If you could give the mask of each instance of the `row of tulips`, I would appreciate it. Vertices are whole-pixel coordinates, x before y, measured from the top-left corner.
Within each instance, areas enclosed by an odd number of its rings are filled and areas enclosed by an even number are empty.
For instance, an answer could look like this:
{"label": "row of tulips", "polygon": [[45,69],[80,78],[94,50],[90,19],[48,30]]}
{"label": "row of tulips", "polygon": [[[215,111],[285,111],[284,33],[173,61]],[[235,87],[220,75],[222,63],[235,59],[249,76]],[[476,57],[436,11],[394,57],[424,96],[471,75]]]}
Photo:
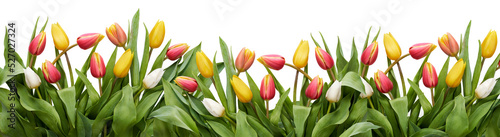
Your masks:
{"label": "row of tulips", "polygon": [[[256,59],[256,52],[244,47],[234,59],[224,40],[219,39],[223,62],[216,62],[216,58],[210,59],[201,49],[201,44],[191,49],[186,43],[171,45],[167,42],[157,57],[151,57],[153,50],[161,48],[165,37],[165,26],[163,21],[158,21],[151,31],[144,27],[146,33],[143,54],[140,62],[137,47],[137,34],[139,27],[139,11],[136,12],[129,27],[128,35],[116,22],[106,29],[106,35],[115,48],[107,62],[96,50],[104,35],[97,33],[84,34],[77,38],[76,44],[71,45],[62,27],[57,23],[52,25],[51,31],[56,57],[53,61],[45,60],[39,68],[33,65],[37,57],[42,54],[46,46],[45,24],[35,37],[37,30],[35,25],[26,65],[16,52],[16,64],[23,67],[14,70],[0,69],[2,75],[14,75],[14,77],[0,79],[0,85],[10,80],[9,89],[0,88],[0,97],[7,96],[13,89],[17,90],[16,100],[0,100],[4,108],[14,104],[16,127],[12,128],[6,125],[0,125],[0,135],[11,136],[308,136],[484,136],[495,136],[500,134],[500,113],[498,97],[500,88],[494,75],[499,66],[500,54],[487,69],[483,81],[479,82],[485,59],[493,57],[497,44],[496,31],[490,31],[480,46],[473,73],[469,58],[469,41],[470,22],[460,45],[449,32],[438,39],[438,45],[448,57],[439,74],[431,63],[427,62],[436,45],[431,43],[419,43],[410,47],[407,54],[403,55],[399,44],[391,33],[384,34],[383,42],[387,55],[388,68],[384,71],[378,69],[371,78],[366,76],[369,67],[377,61],[379,47],[377,40],[380,29],[370,43],[370,30],[359,58],[356,46],[353,42],[350,60],[345,58],[339,41],[335,52],[331,52],[322,35],[323,46],[313,38],[317,65],[308,64],[310,43],[306,40],[300,41],[292,60],[292,64],[286,62],[284,57],[276,54],[262,55]],[[423,62],[413,80],[404,78],[399,62],[409,56]],[[78,45],[83,50],[92,49],[85,63],[78,69],[72,69],[67,52]],[[285,88],[272,72],[280,70],[286,66],[295,69],[296,73],[293,87]],[[263,77],[259,87],[248,71],[255,61],[261,62],[268,74]],[[319,76],[311,77],[308,73],[308,67],[319,67],[327,72],[329,81]],[[9,124],[10,109],[1,109],[0,122]],[[427,99],[418,84],[420,80],[431,92],[431,102]],[[98,80],[99,88],[95,88],[87,76],[89,69],[91,75]],[[277,91],[279,96],[276,106],[270,111],[269,101],[275,98]],[[226,76],[226,87],[222,85],[220,74],[224,69]],[[399,69],[400,84],[396,79],[393,69],[396,65]],[[60,59],[64,54],[67,61],[67,74]],[[449,71],[450,56],[457,60]],[[125,52],[116,60],[117,49]],[[171,60],[170,66],[162,67],[167,59]],[[73,70],[78,74],[74,83]],[[303,75],[303,81],[299,83],[299,74]],[[239,74],[244,74],[247,80],[241,79]],[[5,52],[9,48],[5,40]],[[219,95],[217,100],[213,93]],[[290,100],[289,92],[293,94]]]}

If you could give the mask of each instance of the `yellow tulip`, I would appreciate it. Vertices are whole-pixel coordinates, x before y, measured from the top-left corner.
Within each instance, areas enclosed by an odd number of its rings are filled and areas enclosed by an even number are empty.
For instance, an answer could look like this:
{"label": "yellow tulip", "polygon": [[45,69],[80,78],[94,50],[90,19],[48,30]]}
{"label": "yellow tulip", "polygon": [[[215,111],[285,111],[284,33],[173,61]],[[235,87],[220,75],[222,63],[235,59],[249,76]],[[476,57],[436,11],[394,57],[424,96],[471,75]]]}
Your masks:
{"label": "yellow tulip", "polygon": [[305,67],[307,64],[308,60],[309,48],[309,44],[307,40],[301,40],[301,41],[295,52],[293,59],[293,62],[296,67],[301,68]]}
{"label": "yellow tulip", "polygon": [[397,60],[401,55],[401,51],[400,47],[398,43],[395,39],[391,33],[388,33],[384,34],[384,44],[386,51],[386,53],[389,59],[393,60]]}
{"label": "yellow tulip", "polygon": [[119,78],[121,78],[125,77],[128,73],[129,70],[132,63],[133,58],[134,54],[130,49],[127,49],[118,60],[115,65],[113,71],[115,76]]}
{"label": "yellow tulip", "polygon": [[149,46],[154,49],[160,47],[164,39],[165,31],[165,26],[163,21],[157,21],[157,22],[151,31],[149,35],[149,41],[150,45]]}
{"label": "yellow tulip", "polygon": [[253,96],[253,95],[250,89],[238,76],[234,75],[230,81],[233,88],[240,102],[245,103],[246,103],[250,102]]}
{"label": "yellow tulip", "polygon": [[51,28],[51,32],[53,39],[55,47],[59,50],[65,50],[68,46],[69,44],[69,40],[65,32],[61,27],[58,22],[54,24],[52,24]]}
{"label": "yellow tulip", "polygon": [[213,75],[213,65],[209,58],[201,51],[200,51],[196,53],[196,63],[199,71],[203,77],[207,78],[211,78]]}
{"label": "yellow tulip", "polygon": [[488,58],[492,57],[495,52],[497,45],[497,36],[496,31],[493,30],[492,32],[490,29],[490,31],[483,41],[481,45],[482,51],[482,57],[487,58]]}
{"label": "yellow tulip", "polygon": [[462,60],[464,59],[459,59],[451,69],[448,74],[446,78],[446,85],[447,83],[448,87],[453,88],[458,87],[462,79],[465,67],[466,67],[466,63]]}

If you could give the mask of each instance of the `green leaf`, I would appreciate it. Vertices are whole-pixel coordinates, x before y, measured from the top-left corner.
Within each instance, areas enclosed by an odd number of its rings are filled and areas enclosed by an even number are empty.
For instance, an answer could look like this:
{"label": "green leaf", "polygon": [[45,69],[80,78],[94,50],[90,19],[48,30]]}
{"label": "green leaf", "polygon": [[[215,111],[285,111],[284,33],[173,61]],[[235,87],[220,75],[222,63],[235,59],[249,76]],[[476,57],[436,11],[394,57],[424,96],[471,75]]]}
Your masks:
{"label": "green leaf", "polygon": [[[140,68],[140,77],[141,81],[145,77],[148,65],[150,60],[151,60],[149,50],[149,32],[144,22],[145,34],[145,42],[143,50],[143,54],[141,63]],[[153,69],[150,70],[153,71]],[[164,53],[163,55],[165,55]]]}
{"label": "green leaf", "polygon": [[373,129],[377,129],[381,127],[376,125],[375,125],[369,122],[360,122],[353,125],[342,133],[340,136],[341,137],[347,137],[354,136],[358,134],[365,133],[371,131]]}
{"label": "green leaf", "polygon": [[294,119],[296,135],[299,136],[303,136],[305,131],[305,123],[309,114],[311,110],[311,108],[309,107],[301,106],[297,105],[293,105],[293,109]]}
{"label": "green leaf", "polygon": [[342,86],[347,86],[352,88],[361,93],[365,93],[365,89],[363,84],[361,80],[361,78],[357,73],[353,72],[348,72],[344,77],[342,80]]}
{"label": "green leaf", "polygon": [[342,99],[339,107],[336,111],[327,114],[320,119],[319,120],[316,124],[312,132],[312,136],[315,137],[319,137],[330,136],[334,130],[335,126],[339,125],[345,122],[349,116],[350,99],[351,97],[350,95]]}
{"label": "green leaf", "polygon": [[408,119],[407,115],[408,111],[407,107],[408,105],[407,98],[405,95],[404,97],[398,98],[390,101],[391,106],[395,112],[397,116],[400,127],[405,136],[407,136],[408,124]]}
{"label": "green leaf", "polygon": [[132,128],[136,121],[136,110],[133,98],[133,93],[132,89],[129,84],[122,88],[122,96],[120,100],[114,109],[113,121],[112,126],[114,132],[119,136],[132,136]]}
{"label": "green leaf", "polygon": [[63,107],[67,110],[66,111],[68,118],[70,121],[73,128],[77,125],[75,124],[77,116],[76,114],[76,110],[75,103],[76,105],[75,95],[75,91],[74,87],[69,87],[71,88],[66,88],[58,91],[59,96],[64,104],[65,106]]}
{"label": "green leaf", "polygon": [[112,96],[111,97],[111,98],[99,112],[92,124],[92,136],[98,136],[101,132],[103,129],[104,125],[105,125],[107,120],[105,119],[110,116],[114,111],[115,106],[116,106],[121,99],[122,98],[122,94],[121,90]]}
{"label": "green leaf", "polygon": [[179,75],[192,77],[196,77],[199,72],[196,63],[196,52],[202,51],[201,50],[201,41],[200,44],[189,51],[185,53],[185,54],[183,57],[183,62],[182,62],[180,67],[179,68]]}
{"label": "green leaf", "polygon": [[87,89],[91,103],[90,105],[94,104],[99,100],[99,96],[97,92],[85,75],[81,72],[79,70],[75,69],[77,74],[79,78],[80,79],[81,79],[87,88]]}
{"label": "green leaf", "polygon": [[[221,81],[220,78],[219,73],[214,73],[213,78],[214,85],[218,95],[219,99],[221,103],[224,107],[225,108],[229,107],[228,106],[227,100],[225,95],[224,90],[222,87]],[[218,70],[218,65],[216,64],[213,65],[213,70]],[[216,52],[214,55],[213,62],[217,61],[216,60]],[[227,112],[228,112],[227,108],[226,111]]]}
{"label": "green leaf", "polygon": [[357,53],[357,51],[355,43],[354,38],[353,38],[351,50],[351,59],[349,60],[348,67],[348,71],[358,72],[359,66],[358,58]]}
{"label": "green leaf", "polygon": [[127,46],[127,49],[131,49],[132,53],[134,54],[132,63],[130,69],[130,76],[132,81],[132,85],[133,87],[140,86],[140,82],[143,81],[140,79],[139,66],[138,53],[137,46],[137,42],[139,30],[139,17],[140,15],[139,8],[136,13],[134,15],[132,20],[131,29],[129,30]]}
{"label": "green leaf", "polygon": [[[481,72],[482,67],[480,61],[481,63],[482,52],[481,43],[479,40],[478,52],[476,62],[476,64],[474,68],[472,82],[472,91],[475,91],[476,87],[477,87]],[[495,64],[496,67],[497,65],[496,63],[492,63]]]}
{"label": "green leaf", "polygon": [[[490,78],[493,78],[495,74],[497,69],[498,63],[500,60],[500,53],[495,59],[487,70],[482,81],[484,82],[486,80]],[[477,55],[480,56],[482,55]],[[479,49],[481,49],[480,47]]]}
{"label": "green leaf", "polygon": [[171,43],[171,39],[170,39],[165,46],[159,55],[158,55],[153,64],[151,70],[156,70],[154,69],[160,68],[162,67],[164,60],[165,55],[166,57],[166,53]]}
{"label": "green leaf", "polygon": [[92,124],[90,120],[86,116],[79,112],[77,112],[76,124],[77,124],[76,128],[77,132],[77,135],[81,137],[87,137],[92,136]]}
{"label": "green leaf", "polygon": [[470,21],[467,27],[464,37],[464,39],[461,44],[460,57],[466,64],[463,77],[462,80],[463,90],[464,96],[473,96],[472,86],[471,77],[471,66],[469,60],[469,56],[468,49],[469,51],[468,45],[469,35],[470,33],[471,21]]}
{"label": "green leaf", "polygon": [[257,135],[256,131],[251,127],[247,121],[247,116],[244,112],[240,111],[239,110],[236,116],[237,125],[236,126],[236,131],[235,136],[240,137],[244,137],[242,136],[249,137],[256,137]]}
{"label": "green leaf", "polygon": [[226,79],[227,81],[226,86],[227,102],[228,102],[227,106],[228,112],[233,113],[237,112],[236,111],[236,96],[234,92],[230,83],[230,78],[231,80],[232,76],[236,74],[236,72],[234,68],[233,62],[231,58],[231,52],[229,51],[227,46],[225,42],[219,36],[219,41],[225,67],[226,73]]}
{"label": "green leaf", "polygon": [[270,137],[274,135],[270,133],[257,119],[253,117],[247,116],[247,121],[251,127],[257,131],[260,131],[255,133],[259,134],[257,135],[259,136],[266,137]]}
{"label": "green leaf", "polygon": [[[419,69],[415,75],[413,81],[415,83],[419,83],[420,79],[421,79],[422,75],[423,68],[425,64],[428,60],[430,56],[433,53],[431,53],[426,56],[426,57],[422,62]],[[416,94],[412,86],[409,87],[411,88],[409,88],[407,96],[409,104],[408,108],[412,108],[413,103],[415,100],[417,95]],[[438,89],[437,87],[436,89]],[[439,83],[438,84],[439,86]]]}
{"label": "green leaf", "polygon": [[432,108],[431,104],[429,102],[422,91],[420,89],[418,85],[409,79],[407,79],[408,82],[415,91],[418,96],[420,102],[420,106],[421,105],[423,109],[425,114],[430,112]]}
{"label": "green leaf", "polygon": [[283,95],[282,93],[275,107],[271,113],[270,116],[270,120],[272,124],[277,125],[278,125],[279,122],[281,118],[282,108],[283,110],[284,105],[283,105],[285,101],[288,97],[288,95],[290,91],[291,90],[287,90]]}
{"label": "green leaf", "polygon": [[381,126],[384,131],[385,129],[385,135],[390,137],[394,136],[393,133],[393,129],[390,123],[386,117],[380,112],[376,110],[372,109],[368,109],[366,117],[368,123],[369,122],[370,122],[376,125]]}
{"label": "green leaf", "polygon": [[136,121],[138,121],[143,118],[146,117],[151,110],[151,109],[160,98],[160,96],[162,92],[160,91],[156,91],[153,93],[147,95],[147,97],[145,93],[137,106],[136,111],[137,109],[137,114]]}
{"label": "green leaf", "polygon": [[150,114],[150,118],[155,118],[157,119],[171,124],[177,126],[195,133],[198,134],[199,132],[195,122],[193,120],[187,112],[176,106],[162,106],[162,107],[154,111]]}
{"label": "green leaf", "polygon": [[[347,61],[344,57],[341,44],[340,42],[340,38],[338,37],[337,36],[338,40],[336,51],[336,55],[337,59],[335,63],[336,63],[337,71],[339,71],[340,72],[348,62]],[[340,74],[339,75],[340,77]]]}
{"label": "green leaf", "polygon": [[257,85],[248,72],[245,73],[247,78],[249,88],[251,89],[252,93],[255,96],[253,96],[251,101],[255,103],[255,105],[262,106],[262,110],[260,110],[265,112],[265,108],[263,107],[264,105],[264,100],[259,96],[260,94],[260,90],[258,85],[257,87]]}
{"label": "green leaf", "polygon": [[481,121],[485,115],[486,115],[493,103],[493,101],[491,101],[484,103],[477,107],[471,115],[469,115],[469,125],[468,132],[471,132]]}
{"label": "green leaf", "polygon": [[[201,89],[202,94],[203,92],[204,98],[209,98],[213,100],[216,100],[209,88],[205,86],[206,85],[199,83],[201,84],[198,84],[199,92]],[[200,78],[196,76],[197,77],[192,77],[197,81],[203,81]]]}
{"label": "green leaf", "polygon": [[235,134],[223,124],[218,122],[212,121],[207,121],[207,122],[214,131],[221,136],[224,137],[234,136]]}
{"label": "green leaf", "polygon": [[444,132],[440,130],[429,128],[425,128],[423,129],[422,129],[418,131],[411,135],[411,137],[431,137],[435,136],[438,137],[443,136],[447,136],[449,135]]}
{"label": "green leaf", "polygon": [[465,136],[468,129],[469,122],[467,116],[465,108],[465,102],[463,96],[458,95],[454,100],[454,105],[453,109],[450,113],[446,120],[445,130],[447,134],[454,137],[457,136]]}

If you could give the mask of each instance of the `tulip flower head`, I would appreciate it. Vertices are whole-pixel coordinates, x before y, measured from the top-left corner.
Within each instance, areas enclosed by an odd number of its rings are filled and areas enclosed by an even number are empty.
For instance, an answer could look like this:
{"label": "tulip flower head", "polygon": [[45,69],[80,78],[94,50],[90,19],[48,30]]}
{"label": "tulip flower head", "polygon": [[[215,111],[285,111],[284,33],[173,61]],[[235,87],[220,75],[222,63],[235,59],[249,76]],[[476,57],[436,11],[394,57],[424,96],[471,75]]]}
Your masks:
{"label": "tulip flower head", "polygon": [[60,72],[57,69],[50,61],[46,60],[46,61],[42,63],[42,70],[44,77],[45,78],[47,82],[51,83],[55,83],[59,80],[60,80],[61,76]]}
{"label": "tulip flower head", "polygon": [[311,99],[313,100],[317,99],[321,96],[323,88],[323,80],[319,76],[315,76],[307,88],[305,92],[306,96]]}
{"label": "tulip flower head", "polygon": [[340,100],[341,94],[341,82],[337,81],[335,81],[330,87],[327,91],[327,92],[325,96],[326,99],[331,103],[338,102]]}
{"label": "tulip flower head", "polygon": [[101,55],[96,52],[95,51],[92,55],[90,63],[90,68],[92,76],[96,78],[101,78],[105,75],[106,71],[106,69],[104,61]]}
{"label": "tulip flower head", "polygon": [[422,58],[430,54],[437,46],[431,43],[419,43],[417,44],[416,44],[411,47],[410,46],[409,52],[412,57],[412,58],[417,59],[417,60]]}
{"label": "tulip flower head", "polygon": [[309,49],[309,45],[308,41],[301,40],[301,41],[295,52],[293,59],[293,62],[296,67],[301,68],[305,67],[307,65],[308,59]]}
{"label": "tulip flower head", "polygon": [[239,72],[243,72],[249,69],[253,63],[255,59],[255,52],[250,50],[251,49],[243,48],[238,55],[235,61],[235,66]]}
{"label": "tulip flower head", "polygon": [[264,55],[258,58],[257,60],[262,64],[267,67],[271,69],[278,70],[282,69],[284,67],[285,63],[285,58],[279,55],[271,54],[269,55]]}
{"label": "tulip flower head", "polygon": [[163,75],[164,71],[162,68],[159,68],[154,70],[144,77],[143,81],[143,85],[145,89],[149,89],[153,88],[158,84],[161,79]]}
{"label": "tulip flower head", "polygon": [[490,30],[490,31],[482,42],[481,44],[482,52],[482,57],[487,58],[488,58],[492,57],[495,52],[497,45],[497,36],[496,31],[492,30]]}
{"label": "tulip flower head", "polygon": [[154,49],[160,47],[164,39],[165,31],[165,26],[163,21],[159,21],[159,19],[151,31],[149,35],[149,41],[150,45],[149,46]]}
{"label": "tulip flower head", "polygon": [[232,80],[231,78],[230,82],[234,91],[238,98],[240,102],[245,103],[246,103],[250,102],[253,96],[253,95],[250,89],[238,76],[234,75],[233,74]]}
{"label": "tulip flower head", "polygon": [[130,49],[127,49],[118,60],[115,65],[113,71],[114,75],[119,78],[123,78],[127,75],[129,70],[132,63],[133,58],[134,54]]}
{"label": "tulip flower head", "polygon": [[200,51],[196,53],[196,63],[199,71],[203,77],[207,78],[211,78],[213,75],[213,65],[209,58],[202,52]]}
{"label": "tulip flower head", "polygon": [[401,55],[401,51],[400,47],[398,43],[395,39],[391,33],[386,33],[385,35],[384,33],[384,38],[383,40],[385,48],[387,55],[388,58],[392,60],[397,60]]}
{"label": "tulip flower head", "polygon": [[25,82],[26,86],[30,89],[33,89],[39,87],[41,83],[40,77],[29,67],[27,67],[24,71],[25,78]]}
{"label": "tulip flower head", "polygon": [[475,95],[477,99],[482,99],[487,97],[492,91],[496,84],[497,80],[494,78],[490,78],[486,80],[478,86],[475,90]]}
{"label": "tulip flower head", "polygon": [[178,43],[180,44],[176,44],[169,47],[166,53],[166,55],[168,59],[174,61],[172,60],[176,60],[182,57],[187,50],[188,52],[189,46],[185,43]]}
{"label": "tulip flower head", "polygon": [[457,42],[454,38],[450,33],[446,33],[448,34],[444,34],[441,38],[438,38],[439,45],[443,52],[449,56],[456,57],[459,51],[459,46]]}
{"label": "tulip flower head", "polygon": [[436,86],[438,82],[438,77],[436,71],[434,67],[431,63],[427,62],[426,62],[422,71],[422,77],[424,85],[429,88],[432,88]]}
{"label": "tulip flower head", "polygon": [[450,88],[454,88],[459,86],[460,82],[462,79],[465,67],[466,67],[466,63],[462,60],[464,59],[459,59],[451,69],[446,77],[446,83]]}
{"label": "tulip flower head", "polygon": [[104,37],[104,35],[97,33],[86,33],[88,34],[84,34],[77,38],[77,44],[78,44],[80,48],[85,50],[97,45]]}
{"label": "tulip flower head", "polygon": [[212,116],[217,117],[223,117],[225,113],[225,108],[219,103],[209,98],[204,98],[202,102],[205,107]]}
{"label": "tulip flower head", "polygon": [[127,38],[126,34],[119,24],[118,23],[114,23],[108,28],[106,28],[106,34],[109,40],[115,45],[119,47],[123,47],[127,42]]}
{"label": "tulip flower head", "polygon": [[196,91],[198,87],[197,81],[193,78],[185,76],[178,76],[174,81],[178,86],[185,90],[189,93],[192,93]]}
{"label": "tulip flower head", "polygon": [[46,33],[43,31],[42,30],[31,42],[29,48],[29,52],[33,55],[37,56],[41,54],[44,50],[46,43]]}
{"label": "tulip flower head", "polygon": [[330,54],[329,54],[324,50],[318,47],[316,47],[315,52],[316,60],[318,64],[322,69],[326,70],[331,69],[334,65],[334,61]]}
{"label": "tulip flower head", "polygon": [[60,23],[56,23],[51,25],[51,32],[53,39],[54,44],[57,49],[60,50],[65,50],[69,45],[69,40],[65,32],[59,24]]}
{"label": "tulip flower head", "polygon": [[391,80],[380,70],[378,70],[375,74],[374,79],[376,86],[379,91],[383,93],[387,93],[391,91],[393,88],[393,84]]}
{"label": "tulip flower head", "polygon": [[376,61],[378,54],[378,43],[375,41],[367,47],[363,52],[361,56],[361,62],[366,65],[371,65]]}
{"label": "tulip flower head", "polygon": [[261,83],[260,92],[260,96],[261,94],[262,99],[266,100],[270,100],[274,98],[276,90],[275,88],[275,84],[273,79],[271,75],[269,74],[267,74],[263,79]]}
{"label": "tulip flower head", "polygon": [[365,92],[366,93],[360,93],[360,97],[363,98],[370,98],[373,94],[373,89],[369,83],[367,82],[362,78],[361,79],[363,80],[361,80],[364,86]]}

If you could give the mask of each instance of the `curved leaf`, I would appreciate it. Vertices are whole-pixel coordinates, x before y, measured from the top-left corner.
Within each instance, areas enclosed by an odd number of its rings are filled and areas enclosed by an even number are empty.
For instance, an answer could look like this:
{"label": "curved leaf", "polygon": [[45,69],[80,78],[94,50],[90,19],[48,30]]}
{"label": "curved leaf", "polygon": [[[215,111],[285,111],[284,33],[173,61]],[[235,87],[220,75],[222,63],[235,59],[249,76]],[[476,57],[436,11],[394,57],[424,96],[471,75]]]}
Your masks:
{"label": "curved leaf", "polygon": [[199,133],[198,129],[195,122],[194,121],[187,112],[176,106],[163,106],[150,114],[150,118],[155,118],[160,120],[171,124],[185,129],[193,132],[197,134]]}
{"label": "curved leaf", "polygon": [[381,127],[376,125],[375,125],[369,122],[360,122],[353,125],[341,134],[340,137],[350,137],[359,134],[371,131],[373,129],[377,129]]}

